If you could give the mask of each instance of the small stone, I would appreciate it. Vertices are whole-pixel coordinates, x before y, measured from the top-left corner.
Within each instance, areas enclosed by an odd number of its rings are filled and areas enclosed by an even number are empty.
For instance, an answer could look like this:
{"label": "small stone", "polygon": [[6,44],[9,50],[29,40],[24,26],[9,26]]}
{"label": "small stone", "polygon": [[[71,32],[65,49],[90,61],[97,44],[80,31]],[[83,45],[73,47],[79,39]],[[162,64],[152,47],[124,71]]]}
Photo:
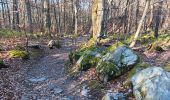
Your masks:
{"label": "small stone", "polygon": [[52,90],[57,86],[54,84],[49,84],[48,87],[48,89]]}
{"label": "small stone", "polygon": [[83,86],[83,88],[81,92],[81,95],[87,97],[88,97],[88,94],[89,90],[85,87],[87,86]]}
{"label": "small stone", "polygon": [[37,77],[39,78],[34,77],[29,79],[28,80],[34,83],[36,83],[41,82],[46,80],[46,78],[44,77],[39,77],[41,78]]}
{"label": "small stone", "polygon": [[63,89],[59,88],[54,88],[54,93],[55,95],[63,92]]}
{"label": "small stone", "polygon": [[28,96],[23,95],[21,98],[21,100],[29,100]]}

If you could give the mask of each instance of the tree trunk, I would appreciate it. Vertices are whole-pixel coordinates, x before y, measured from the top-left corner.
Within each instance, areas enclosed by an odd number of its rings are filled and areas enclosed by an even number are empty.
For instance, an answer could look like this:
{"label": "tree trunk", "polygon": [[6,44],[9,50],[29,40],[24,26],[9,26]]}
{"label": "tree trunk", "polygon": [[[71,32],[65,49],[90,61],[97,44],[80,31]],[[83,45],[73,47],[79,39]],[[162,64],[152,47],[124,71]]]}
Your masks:
{"label": "tree trunk", "polygon": [[146,3],[144,11],[142,17],[140,21],[136,32],[135,35],[134,40],[133,38],[131,45],[130,43],[130,47],[134,47],[138,38],[142,25],[144,20],[147,13],[148,8],[150,3],[150,0],[147,0]]}
{"label": "tree trunk", "polygon": [[93,34],[93,39],[96,41],[99,35],[100,36],[101,35],[104,29],[105,27],[106,29],[106,26],[104,22],[104,10],[106,10],[105,7],[107,6],[104,5],[105,1],[103,0],[94,0],[92,10],[92,20]]}
{"label": "tree trunk", "polygon": [[18,4],[18,0],[13,0],[13,29],[18,30],[18,32],[20,28],[19,27],[19,15]]}
{"label": "tree trunk", "polygon": [[75,16],[74,14],[75,20],[75,35],[78,35],[78,14],[76,13],[78,13],[77,0],[75,0],[74,5],[74,10]]}
{"label": "tree trunk", "polygon": [[32,15],[31,10],[30,1],[29,0],[25,0],[25,2],[27,13],[27,18],[28,28],[28,32],[31,33],[33,32],[32,21]]}
{"label": "tree trunk", "polygon": [[45,29],[45,34],[47,34],[51,39],[51,33],[50,32],[51,26],[51,22],[50,11],[49,4],[49,0],[44,0],[44,9],[45,19],[44,23]]}
{"label": "tree trunk", "polygon": [[157,39],[158,35],[159,27],[160,25],[161,13],[163,1],[160,1],[157,8],[157,12],[155,20],[156,24],[155,22],[155,28],[154,35]]}

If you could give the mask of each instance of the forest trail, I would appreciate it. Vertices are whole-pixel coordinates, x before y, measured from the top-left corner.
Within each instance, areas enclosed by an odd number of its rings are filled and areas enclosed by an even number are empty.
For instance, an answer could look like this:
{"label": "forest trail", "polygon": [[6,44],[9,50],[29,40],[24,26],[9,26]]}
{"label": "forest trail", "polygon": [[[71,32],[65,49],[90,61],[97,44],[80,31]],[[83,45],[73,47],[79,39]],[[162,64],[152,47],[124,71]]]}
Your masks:
{"label": "forest trail", "polygon": [[[64,69],[64,65],[66,60],[68,60],[68,54],[70,51],[70,50],[75,48],[75,46],[67,46],[67,44],[68,40],[63,40],[65,41],[63,47],[60,49],[45,50],[45,52],[48,52],[48,54],[42,58],[30,65],[27,71],[24,76],[23,86],[27,88],[26,89],[25,93],[21,96],[21,100],[28,100],[32,99],[35,100],[39,99],[44,100],[85,100],[85,98],[81,96],[79,92],[81,87],[76,87],[80,84],[79,83],[70,78],[65,74]],[[80,43],[85,41],[86,39],[83,37],[81,37],[76,40]]]}

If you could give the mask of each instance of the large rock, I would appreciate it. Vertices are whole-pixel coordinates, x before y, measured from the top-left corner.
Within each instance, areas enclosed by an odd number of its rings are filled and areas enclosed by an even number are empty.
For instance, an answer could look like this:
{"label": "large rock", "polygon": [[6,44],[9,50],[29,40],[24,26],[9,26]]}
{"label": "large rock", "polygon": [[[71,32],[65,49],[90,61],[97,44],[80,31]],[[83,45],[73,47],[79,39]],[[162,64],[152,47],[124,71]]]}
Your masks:
{"label": "large rock", "polygon": [[51,40],[49,41],[47,46],[51,49],[55,48],[53,47],[60,48],[61,48],[60,41],[59,40],[55,41],[56,40]]}
{"label": "large rock", "polygon": [[137,73],[132,77],[131,81],[133,85],[133,90],[136,100],[169,100],[170,94],[170,73],[168,72],[167,72],[161,68],[157,67],[150,67],[148,68],[143,70]]}
{"label": "large rock", "polygon": [[86,70],[90,68],[91,67],[95,67],[99,61],[102,57],[102,54],[103,48],[99,47],[93,47],[85,51],[84,52],[81,56],[76,63],[77,64],[75,65],[79,67],[79,71],[80,70],[83,71],[81,70]]}
{"label": "large rock", "polygon": [[125,71],[133,67],[138,61],[138,56],[129,48],[125,46],[121,46],[117,48],[114,51],[110,52],[107,53],[99,62],[96,68],[97,70],[97,72],[101,81],[107,81],[112,78],[119,76]]}

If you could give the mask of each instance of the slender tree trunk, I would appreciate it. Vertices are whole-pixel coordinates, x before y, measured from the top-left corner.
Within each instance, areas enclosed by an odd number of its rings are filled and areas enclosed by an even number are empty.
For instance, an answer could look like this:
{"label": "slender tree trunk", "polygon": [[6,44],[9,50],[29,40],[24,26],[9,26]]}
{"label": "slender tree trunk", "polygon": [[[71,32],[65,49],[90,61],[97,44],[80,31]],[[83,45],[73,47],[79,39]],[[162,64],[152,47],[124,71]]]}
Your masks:
{"label": "slender tree trunk", "polygon": [[160,25],[161,13],[163,1],[160,1],[157,8],[157,12],[155,20],[156,23],[155,28],[154,35],[157,39],[158,35],[159,27]]}
{"label": "slender tree trunk", "polygon": [[154,3],[153,5],[154,1],[152,0],[151,1],[151,3],[150,10],[151,8],[150,13],[149,24],[149,28],[151,28],[151,25],[153,30],[153,24],[154,12]]}
{"label": "slender tree trunk", "polygon": [[44,0],[44,7],[45,21],[44,22],[45,26],[44,24],[45,28],[45,34],[47,34],[51,39],[51,32],[50,34],[51,30],[50,31],[51,27],[51,22],[50,11],[49,4],[49,0]]}
{"label": "slender tree trunk", "polygon": [[131,45],[130,43],[130,47],[134,47],[138,38],[142,25],[145,17],[147,13],[148,8],[150,3],[150,0],[147,0],[146,3],[144,11],[142,17],[140,21],[136,32],[135,35],[134,40],[133,38]]}
{"label": "slender tree trunk", "polygon": [[139,9],[139,0],[136,0],[136,6],[135,10],[136,8],[135,15],[135,31],[137,31],[138,25],[138,21]]}
{"label": "slender tree trunk", "polygon": [[7,0],[6,0],[7,9],[8,17],[9,27],[11,30],[11,18],[9,6]]}
{"label": "slender tree trunk", "polygon": [[20,30],[19,25],[19,15],[18,4],[18,0],[13,0],[13,29],[20,31],[18,30]]}
{"label": "slender tree trunk", "polygon": [[58,9],[58,23],[57,28],[58,26],[57,30],[58,28],[58,33],[60,36],[61,32],[61,28],[60,30],[61,26],[61,21],[60,14],[61,16],[60,11],[60,5],[59,0],[57,1]]}
{"label": "slender tree trunk", "polygon": [[28,32],[31,33],[33,32],[32,19],[32,14],[31,10],[30,1],[29,0],[25,0],[25,2],[27,13],[27,18],[28,28]]}
{"label": "slender tree trunk", "polygon": [[1,0],[1,7],[2,13],[3,25],[4,29],[6,26],[5,16],[4,11],[4,4],[3,0]]}
{"label": "slender tree trunk", "polygon": [[75,0],[74,5],[74,10],[75,16],[74,14],[75,20],[75,35],[78,35],[78,14],[76,13],[78,13],[77,0]]}

